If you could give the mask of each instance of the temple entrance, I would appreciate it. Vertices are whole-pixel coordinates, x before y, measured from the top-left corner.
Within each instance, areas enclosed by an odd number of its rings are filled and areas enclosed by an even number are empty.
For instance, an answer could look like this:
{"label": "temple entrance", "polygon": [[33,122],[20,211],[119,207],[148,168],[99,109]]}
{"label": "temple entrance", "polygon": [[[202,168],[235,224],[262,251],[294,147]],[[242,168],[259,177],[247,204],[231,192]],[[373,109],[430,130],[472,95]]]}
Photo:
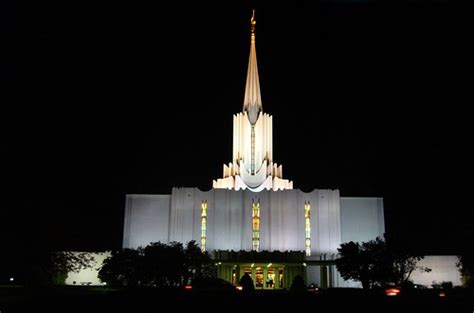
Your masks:
{"label": "temple entrance", "polygon": [[[298,275],[306,279],[306,269],[307,265],[304,261],[304,254],[301,252],[288,252],[284,253],[278,252],[261,252],[261,253],[242,251],[235,252],[223,251],[216,252],[216,259],[217,273],[218,277],[226,280],[237,286],[245,273],[251,277],[256,290],[267,290],[290,289],[293,279]],[[273,260],[265,262],[265,259]]]}
{"label": "temple entrance", "polygon": [[266,285],[265,288],[268,289],[275,289],[275,269],[273,268],[268,268],[267,273],[266,281]]}
{"label": "temple entrance", "polygon": [[255,277],[254,281],[255,287],[256,288],[262,289],[264,286],[264,272],[262,267],[257,267],[255,270]]}
{"label": "temple entrance", "polygon": [[227,264],[220,264],[219,267],[218,276],[231,282],[235,285],[238,285],[240,280],[245,273],[249,274],[254,283],[255,289],[260,290],[271,290],[289,288],[294,276],[299,274],[303,274],[303,266],[299,265],[276,263],[278,264],[268,263],[261,263]]}
{"label": "temple entrance", "polygon": [[268,264],[265,265],[261,264],[251,264],[251,266],[243,266],[243,273],[248,273],[252,277],[256,289],[278,289],[283,288],[283,281],[284,265],[268,266]]}

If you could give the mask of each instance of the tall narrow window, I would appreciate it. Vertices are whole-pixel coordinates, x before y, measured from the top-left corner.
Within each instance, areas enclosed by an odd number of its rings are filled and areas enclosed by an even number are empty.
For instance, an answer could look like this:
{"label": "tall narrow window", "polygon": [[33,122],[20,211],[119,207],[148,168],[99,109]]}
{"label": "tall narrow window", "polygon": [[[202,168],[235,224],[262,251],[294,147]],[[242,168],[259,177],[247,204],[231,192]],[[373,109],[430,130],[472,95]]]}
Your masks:
{"label": "tall narrow window", "polygon": [[310,203],[309,201],[305,201],[304,207],[305,213],[305,246],[306,256],[310,256],[311,254],[311,235],[310,216],[310,209],[311,211]]}
{"label": "tall narrow window", "polygon": [[206,250],[206,240],[207,220],[207,200],[203,200],[201,204],[201,249],[204,253]]}
{"label": "tall narrow window", "polygon": [[255,251],[259,251],[259,246],[260,240],[259,242],[260,236],[260,204],[259,200],[257,201],[253,200],[252,207],[252,249]]}
{"label": "tall narrow window", "polygon": [[251,174],[254,175],[255,173],[255,128],[252,124],[251,129]]}

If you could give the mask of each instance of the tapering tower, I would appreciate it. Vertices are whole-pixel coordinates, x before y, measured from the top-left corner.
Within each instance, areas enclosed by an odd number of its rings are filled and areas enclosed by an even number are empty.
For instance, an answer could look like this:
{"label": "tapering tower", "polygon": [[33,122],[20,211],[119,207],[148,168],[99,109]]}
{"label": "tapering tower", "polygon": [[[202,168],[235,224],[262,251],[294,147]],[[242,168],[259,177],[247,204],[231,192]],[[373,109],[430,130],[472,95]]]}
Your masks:
{"label": "tapering tower", "polygon": [[250,52],[245,93],[243,111],[234,115],[233,120],[233,161],[227,165],[224,164],[223,178],[213,181],[213,188],[220,188],[237,190],[246,189],[256,192],[264,190],[275,190],[293,189],[293,182],[283,179],[282,172],[282,167],[273,162],[272,155],[272,116],[263,112],[257,64],[255,37],[255,18],[254,11],[251,20],[251,29]]}

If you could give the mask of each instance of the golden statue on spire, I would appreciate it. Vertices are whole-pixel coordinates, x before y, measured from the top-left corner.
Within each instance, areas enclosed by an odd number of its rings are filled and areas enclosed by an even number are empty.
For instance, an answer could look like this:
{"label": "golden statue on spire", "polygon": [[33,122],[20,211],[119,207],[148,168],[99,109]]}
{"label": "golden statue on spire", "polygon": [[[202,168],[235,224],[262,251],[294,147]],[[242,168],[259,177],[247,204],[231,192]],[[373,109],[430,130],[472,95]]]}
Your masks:
{"label": "golden statue on spire", "polygon": [[253,13],[251,19],[251,34],[254,34],[255,32],[255,23],[256,25],[255,16],[255,10],[253,10]]}

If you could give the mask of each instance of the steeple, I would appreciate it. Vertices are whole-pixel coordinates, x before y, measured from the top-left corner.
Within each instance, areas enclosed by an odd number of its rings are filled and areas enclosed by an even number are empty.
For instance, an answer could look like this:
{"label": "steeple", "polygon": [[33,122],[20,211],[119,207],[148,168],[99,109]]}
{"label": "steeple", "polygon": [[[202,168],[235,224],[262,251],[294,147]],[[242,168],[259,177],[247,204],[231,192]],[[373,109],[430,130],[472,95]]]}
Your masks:
{"label": "steeple", "polygon": [[282,170],[282,166],[273,161],[273,154],[272,115],[262,112],[262,106],[257,65],[255,42],[255,13],[254,11],[251,20],[251,43],[243,111],[238,113],[233,116],[233,143],[232,162],[223,165],[223,177],[213,181],[213,188],[235,190],[249,190],[253,192],[259,192],[263,190],[271,190],[275,191],[280,190],[293,189],[293,182],[283,178]]}
{"label": "steeple", "polygon": [[253,10],[253,14],[251,20],[251,40],[250,53],[248,67],[245,95],[244,99],[243,112],[247,111],[249,119],[251,124],[255,124],[258,118],[259,111],[262,111],[262,104],[260,90],[257,62],[255,43],[255,10]]}

